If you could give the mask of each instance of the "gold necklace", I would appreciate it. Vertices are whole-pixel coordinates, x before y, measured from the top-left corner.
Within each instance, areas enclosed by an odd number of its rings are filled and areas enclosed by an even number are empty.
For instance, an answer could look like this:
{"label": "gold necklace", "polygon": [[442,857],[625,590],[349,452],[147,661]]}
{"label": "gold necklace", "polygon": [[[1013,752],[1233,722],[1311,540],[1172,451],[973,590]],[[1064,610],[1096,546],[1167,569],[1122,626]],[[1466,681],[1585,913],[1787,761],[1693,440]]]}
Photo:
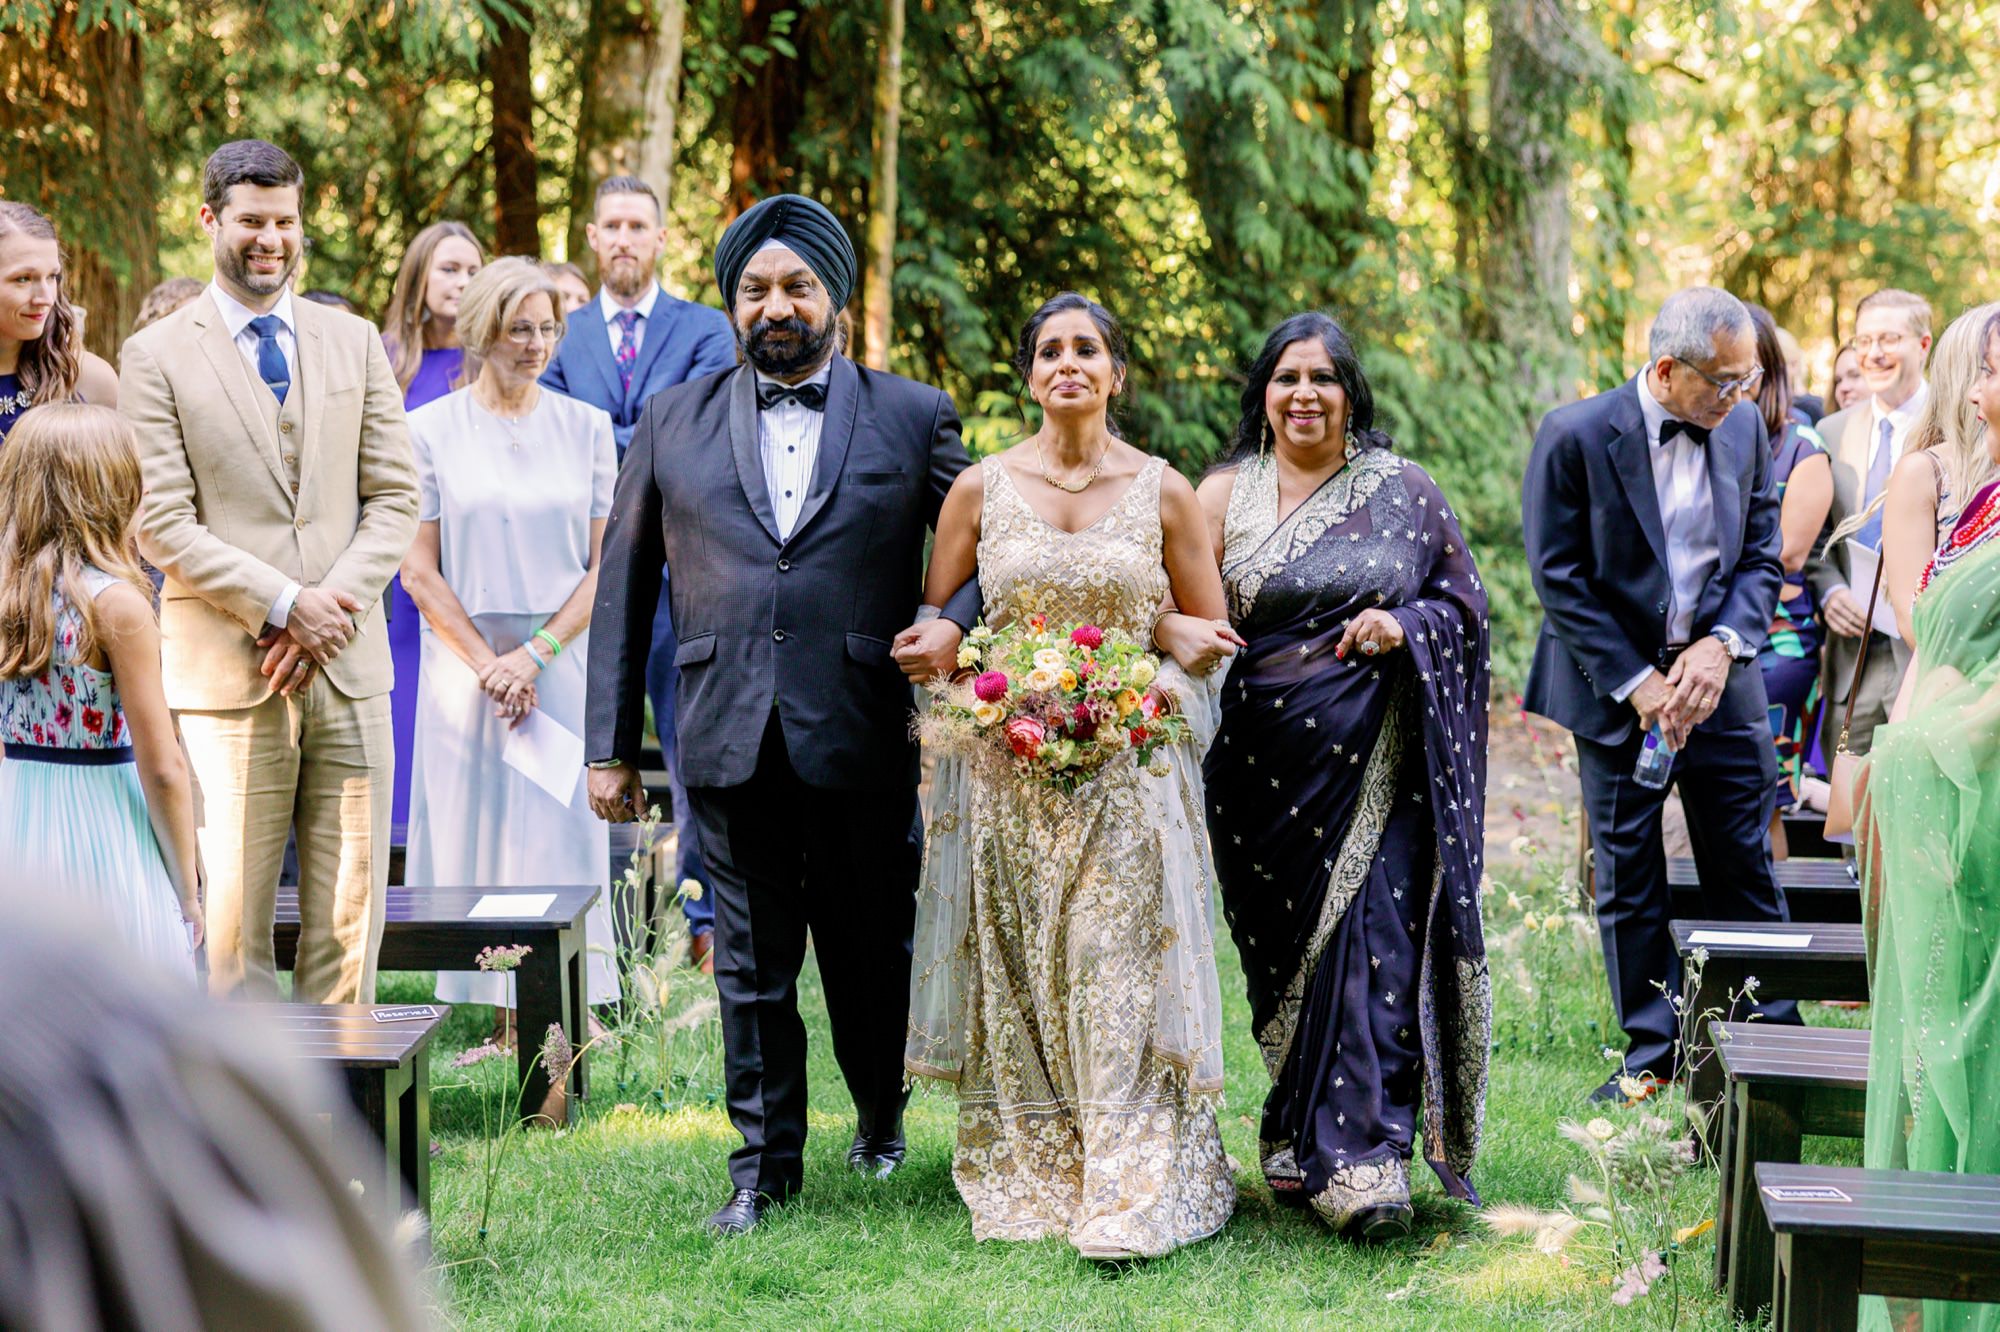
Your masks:
{"label": "gold necklace", "polygon": [[1100,475],[1108,453],[1110,439],[1108,435],[1089,474],[1080,481],[1073,484],[1058,480],[1049,470],[1043,450],[1042,440],[1039,432],[1035,438],[1038,462],[1042,479],[1051,486],[1067,493],[1080,493],[1088,488]]}

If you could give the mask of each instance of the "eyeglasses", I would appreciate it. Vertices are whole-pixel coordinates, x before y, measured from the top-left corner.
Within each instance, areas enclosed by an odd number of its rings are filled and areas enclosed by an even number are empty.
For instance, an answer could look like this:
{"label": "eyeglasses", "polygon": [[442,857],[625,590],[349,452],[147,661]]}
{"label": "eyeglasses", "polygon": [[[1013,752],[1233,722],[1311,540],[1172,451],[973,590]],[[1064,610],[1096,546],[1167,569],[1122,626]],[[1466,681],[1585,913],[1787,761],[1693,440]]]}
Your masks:
{"label": "eyeglasses", "polygon": [[1737,379],[1727,380],[1718,379],[1691,362],[1680,360],[1681,364],[1692,370],[1713,387],[1718,399],[1726,399],[1733,396],[1753,394],[1761,382],[1765,371],[1760,367]]}
{"label": "eyeglasses", "polygon": [[544,342],[553,343],[560,337],[561,329],[552,322],[546,322],[538,325],[522,322],[511,325],[506,331],[505,338],[517,345],[529,345],[538,334]]}
{"label": "eyeglasses", "polygon": [[1902,345],[1908,335],[1900,332],[1892,332],[1877,336],[1856,337],[1849,344],[1864,357],[1878,347],[1885,352],[1892,352]]}

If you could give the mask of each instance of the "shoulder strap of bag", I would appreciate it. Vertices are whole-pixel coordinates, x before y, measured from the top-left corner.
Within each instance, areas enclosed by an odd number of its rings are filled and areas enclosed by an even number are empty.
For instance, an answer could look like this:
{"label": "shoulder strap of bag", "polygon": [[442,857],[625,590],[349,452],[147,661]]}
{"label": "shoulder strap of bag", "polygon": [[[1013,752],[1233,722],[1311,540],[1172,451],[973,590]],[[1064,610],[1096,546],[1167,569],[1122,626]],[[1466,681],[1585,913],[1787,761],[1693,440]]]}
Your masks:
{"label": "shoulder strap of bag", "polygon": [[1884,562],[1879,557],[1867,614],[1867,627],[1864,633],[1854,672],[1850,680],[1842,726],[1836,749],[1837,754],[1847,754],[1852,719],[1856,704],[1861,680],[1864,674],[1870,646],[1875,635],[1873,624],[1882,584]]}

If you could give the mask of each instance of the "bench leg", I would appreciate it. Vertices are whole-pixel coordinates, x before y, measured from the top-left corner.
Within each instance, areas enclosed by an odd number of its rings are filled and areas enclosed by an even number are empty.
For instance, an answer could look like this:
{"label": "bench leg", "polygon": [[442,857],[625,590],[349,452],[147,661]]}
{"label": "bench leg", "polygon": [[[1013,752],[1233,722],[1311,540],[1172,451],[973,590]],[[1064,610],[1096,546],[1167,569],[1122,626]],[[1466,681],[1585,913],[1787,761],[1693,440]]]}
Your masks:
{"label": "bench leg", "polygon": [[1683,985],[1691,1008],[1688,1012],[1695,1017],[1693,1046],[1679,1052],[1686,1082],[1689,1105],[1703,1107],[1711,1115],[1711,1122],[1702,1135],[1703,1145],[1713,1152],[1715,1132],[1713,1121],[1724,1091],[1722,1069],[1713,1049],[1708,1019],[1699,1017],[1712,1008],[1716,1010],[1715,1020],[1727,1020],[1729,992],[1741,984],[1744,974],[1742,964],[1711,959],[1703,971],[1699,987]]}
{"label": "bench leg", "polygon": [[1856,1240],[1833,1237],[1785,1234],[1776,1236],[1776,1264],[1774,1280],[1772,1332],[1850,1332],[1857,1327],[1862,1245]]}
{"label": "bench leg", "polygon": [[1733,1163],[1737,1155],[1735,1145],[1741,1122],[1740,1099],[1744,1089],[1739,1082],[1727,1081],[1715,1149],[1719,1188],[1715,1233],[1716,1249],[1714,1284],[1717,1291],[1728,1290],[1732,1245],[1735,1221]]}
{"label": "bench leg", "polygon": [[1756,1162],[1798,1164],[1801,1155],[1803,1094],[1801,1088],[1764,1084],[1738,1084],[1736,1099],[1740,1111],[1731,1167],[1724,1178],[1732,1197],[1728,1295],[1733,1316],[1746,1321],[1758,1318],[1772,1289],[1775,1245],[1755,1178]]}
{"label": "bench leg", "polygon": [[[573,1050],[580,1051],[588,1038],[589,1026],[588,982],[588,957],[579,934],[573,932],[565,935],[564,954],[569,976],[568,1030]],[[587,1055],[579,1055],[573,1061],[570,1072],[569,1089],[573,1098],[580,1099],[587,1097],[588,1091]]]}
{"label": "bench leg", "polygon": [[413,1057],[408,1083],[403,1090],[398,1107],[401,1175],[417,1208],[427,1216],[430,1212],[430,1135],[429,1131],[430,1087],[427,1049],[419,1049]]}
{"label": "bench leg", "polygon": [[541,1057],[542,1044],[549,1025],[564,1024],[574,1043],[580,1034],[572,1018],[571,982],[573,971],[562,954],[569,950],[561,945],[543,945],[525,955],[516,974],[520,1029],[517,1040],[517,1068],[524,1088],[520,1108],[524,1120],[537,1116],[548,1097],[549,1083]]}
{"label": "bench leg", "polygon": [[346,1079],[349,1094],[364,1123],[380,1148],[378,1169],[372,1172],[369,1191],[380,1196],[367,1200],[383,1217],[394,1218],[400,1209],[400,1173],[396,1156],[396,1127],[390,1114],[391,1098],[387,1071],[378,1069],[348,1069]]}

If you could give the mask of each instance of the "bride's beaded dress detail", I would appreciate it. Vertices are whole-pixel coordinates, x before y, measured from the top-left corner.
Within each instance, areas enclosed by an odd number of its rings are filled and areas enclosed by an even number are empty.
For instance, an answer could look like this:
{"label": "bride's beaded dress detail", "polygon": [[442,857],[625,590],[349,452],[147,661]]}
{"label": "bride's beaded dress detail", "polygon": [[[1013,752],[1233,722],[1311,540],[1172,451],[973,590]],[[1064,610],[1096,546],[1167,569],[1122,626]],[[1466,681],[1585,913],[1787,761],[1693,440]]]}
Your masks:
{"label": "bride's beaded dress detail", "polygon": [[[961,1114],[952,1173],[979,1239],[1067,1238],[1087,1255],[1157,1255],[1216,1232],[1234,1210],[1235,1188],[1214,1112],[1221,1081],[1217,984],[1207,897],[1210,868],[1202,827],[1198,740],[1175,746],[1168,776],[1149,775],[1127,756],[1069,797],[1019,781],[1005,768],[942,763],[932,810],[932,861],[926,867],[910,1060],[913,1073],[957,1080]],[[1097,522],[1072,534],[1036,515],[999,460],[987,459],[978,563],[987,623],[996,627],[1039,612],[1055,627],[1087,622],[1145,643],[1167,588],[1159,504],[1163,461],[1152,459]],[[1158,683],[1198,711],[1205,690],[1168,665]],[[951,989],[949,1012],[923,1000],[928,985]]]}

